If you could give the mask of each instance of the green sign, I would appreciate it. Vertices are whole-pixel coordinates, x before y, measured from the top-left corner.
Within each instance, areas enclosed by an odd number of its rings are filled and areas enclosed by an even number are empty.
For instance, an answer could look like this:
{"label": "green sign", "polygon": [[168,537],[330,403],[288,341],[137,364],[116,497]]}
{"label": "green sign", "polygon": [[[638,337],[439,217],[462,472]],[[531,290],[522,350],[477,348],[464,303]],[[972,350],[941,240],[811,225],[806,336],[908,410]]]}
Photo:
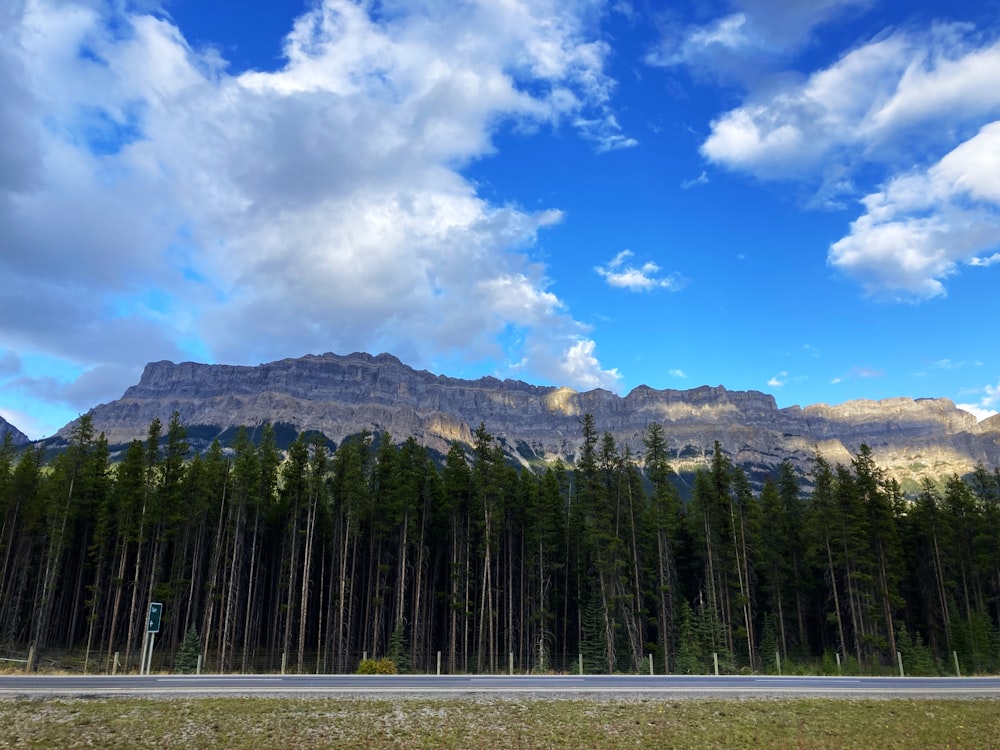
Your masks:
{"label": "green sign", "polygon": [[147,627],[147,633],[158,633],[160,628],[160,623],[163,603],[152,602],[150,605]]}

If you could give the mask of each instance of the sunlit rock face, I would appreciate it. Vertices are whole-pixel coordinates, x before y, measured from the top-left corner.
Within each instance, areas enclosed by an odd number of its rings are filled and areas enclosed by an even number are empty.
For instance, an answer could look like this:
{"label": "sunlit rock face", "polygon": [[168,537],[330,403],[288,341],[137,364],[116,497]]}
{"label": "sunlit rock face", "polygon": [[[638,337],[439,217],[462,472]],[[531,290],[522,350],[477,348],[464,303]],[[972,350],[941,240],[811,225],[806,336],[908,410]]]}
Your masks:
{"label": "sunlit rock face", "polygon": [[644,434],[652,421],[662,424],[675,468],[682,472],[706,465],[716,440],[733,461],[763,476],[787,457],[805,471],[817,450],[834,463],[847,463],[863,442],[871,447],[879,464],[905,483],[970,471],[978,461],[990,466],[1000,465],[1000,420],[992,418],[981,423],[946,399],[893,399],[779,409],[772,395],[705,386],[689,390],[657,390],[642,385],[623,397],[600,389],[580,393],[564,387],[540,387],[519,381],[490,378],[463,380],[414,370],[392,356],[357,353],[345,356],[329,354],[277,361],[253,367],[162,362],[148,364],[140,380],[118,400],[92,409],[94,427],[113,444],[144,438],[154,416],[165,424],[175,410],[201,441],[238,425],[285,424],[298,431],[319,430],[336,443],[360,431],[387,432],[398,441],[410,437],[443,453],[453,441],[469,444],[480,422],[497,438],[515,462],[540,465],[560,457],[571,462],[580,447],[582,416],[592,414],[598,433],[611,433],[620,447],[627,446],[641,462]]}

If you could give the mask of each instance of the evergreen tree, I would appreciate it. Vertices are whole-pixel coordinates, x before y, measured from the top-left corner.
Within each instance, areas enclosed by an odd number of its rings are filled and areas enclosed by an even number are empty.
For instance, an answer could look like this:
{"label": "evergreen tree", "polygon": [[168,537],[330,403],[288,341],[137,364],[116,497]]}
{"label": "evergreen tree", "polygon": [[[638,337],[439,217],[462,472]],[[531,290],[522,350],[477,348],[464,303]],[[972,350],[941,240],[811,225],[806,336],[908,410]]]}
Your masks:
{"label": "evergreen tree", "polygon": [[182,642],[176,653],[174,661],[175,670],[182,674],[192,674],[196,672],[201,651],[201,646],[199,637],[197,632],[193,627],[188,629]]}
{"label": "evergreen tree", "polygon": [[691,503],[680,503],[661,425],[646,429],[641,474],[627,442],[599,434],[591,416],[581,419],[581,445],[572,471],[558,461],[537,472],[513,468],[500,441],[481,423],[470,445],[452,444],[440,468],[412,437],[396,445],[388,434],[349,437],[332,454],[323,436],[300,435],[283,454],[270,425],[241,431],[228,449],[216,441],[205,453],[191,456],[184,425],[175,413],[165,428],[153,419],[146,440],[127,445],[112,464],[111,447],[82,417],[70,441],[47,462],[40,446],[16,452],[9,438],[0,444],[0,641],[14,648],[79,648],[85,671],[135,669],[149,599],[167,603],[157,646],[176,655],[178,669],[200,651],[214,670],[266,669],[285,653],[291,669],[350,672],[363,650],[376,659],[389,653],[401,668],[425,671],[440,650],[447,671],[502,671],[512,653],[516,670],[570,669],[582,652],[588,672],[645,670],[644,654],[655,653],[658,671],[709,672],[716,653],[722,670],[777,670],[774,655],[813,663],[834,674],[833,651],[840,653],[845,672],[892,669],[898,649],[908,674],[950,671],[955,651],[964,673],[987,673],[1000,669],[1000,470],[979,466],[969,476],[927,481],[908,498],[863,445],[847,465],[832,466],[820,455],[804,487],[788,461],[757,490],[717,443],[693,483]]}
{"label": "evergreen tree", "polygon": [[[844,587],[840,579],[842,568],[842,538],[843,524],[839,523],[839,514],[835,496],[836,484],[833,469],[823,456],[817,453],[814,457],[812,500],[806,515],[806,530],[808,560],[825,583],[822,589],[824,596],[820,603],[824,616],[824,623],[835,625],[834,636],[835,650],[846,658],[848,646],[846,620],[847,602],[842,592]],[[830,636],[824,631],[820,633],[825,651]]]}
{"label": "evergreen tree", "polygon": [[662,654],[664,674],[671,672],[671,656],[678,648],[678,634],[677,607],[682,598],[678,589],[677,557],[680,531],[684,523],[679,496],[671,480],[674,474],[670,466],[662,426],[655,422],[650,424],[644,437],[646,473],[652,486],[652,497],[647,505],[643,524],[647,533],[647,568],[653,568],[647,575],[647,589],[652,591],[659,644]]}

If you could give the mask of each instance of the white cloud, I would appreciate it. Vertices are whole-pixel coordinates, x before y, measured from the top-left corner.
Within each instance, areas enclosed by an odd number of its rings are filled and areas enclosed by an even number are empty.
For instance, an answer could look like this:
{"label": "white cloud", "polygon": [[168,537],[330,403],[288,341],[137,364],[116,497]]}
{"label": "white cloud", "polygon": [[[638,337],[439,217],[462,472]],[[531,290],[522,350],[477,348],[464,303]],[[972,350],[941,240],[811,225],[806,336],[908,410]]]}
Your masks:
{"label": "white cloud", "polygon": [[683,190],[687,190],[691,188],[709,183],[709,179],[706,171],[702,171],[700,175],[696,178],[686,180],[681,183],[681,187]]}
{"label": "white cloud", "polygon": [[739,48],[745,46],[749,43],[747,32],[747,16],[743,13],[736,13],[720,18],[706,26],[693,28],[688,38],[696,46],[708,47],[715,45],[731,48]]}
{"label": "white cloud", "polygon": [[591,119],[583,118],[577,118],[573,124],[579,129],[582,135],[595,143],[599,153],[634,147],[639,144],[638,140],[624,134],[615,116],[608,112],[603,112],[600,117]]}
{"label": "white cloud", "polygon": [[767,382],[767,386],[774,388],[780,388],[787,384],[788,380],[788,371],[783,371],[772,377]]}
{"label": "white cloud", "polygon": [[819,188],[812,205],[841,206],[844,199],[858,192],[854,177],[862,168],[874,166],[888,175],[882,187],[862,199],[866,212],[852,223],[850,234],[829,247],[828,262],[860,283],[870,295],[899,300],[922,300],[945,294],[944,281],[963,265],[981,267],[993,264],[1000,237],[1000,110],[1000,87],[994,85],[995,71],[1000,69],[1000,40],[977,35],[969,26],[938,24],[925,33],[896,31],[857,47],[826,68],[760,96],[751,92],[743,105],[717,117],[700,151],[709,161],[762,178],[806,180]]}
{"label": "white cloud", "polygon": [[881,190],[863,198],[867,212],[852,223],[851,234],[830,246],[829,261],[833,266],[859,280],[870,293],[898,298],[923,299],[945,294],[943,280],[955,273],[960,262],[975,266],[989,266],[994,255],[979,256],[995,249],[1000,241],[1000,120],[984,126],[977,134],[957,147],[929,169],[895,178]]}
{"label": "white cloud", "polygon": [[681,369],[672,369],[668,371],[669,376],[670,375],[677,378],[684,379],[687,377],[686,373]]}
{"label": "white cloud", "polygon": [[995,264],[1000,263],[1000,252],[999,252],[987,257],[974,257],[968,260],[968,265],[976,267],[988,267]]}
{"label": "white cloud", "polygon": [[982,390],[983,395],[978,404],[957,404],[958,408],[962,409],[976,416],[977,420],[981,421],[1000,412],[1000,382],[996,385],[987,385]]}
{"label": "white cloud", "polygon": [[711,133],[702,146],[702,154],[712,162],[767,178],[813,176],[831,164],[835,167],[826,177],[833,183],[844,178],[839,169],[852,166],[852,159],[875,162],[912,161],[911,147],[948,142],[954,132],[977,127],[992,114],[1000,112],[1000,88],[991,83],[993,72],[1000,67],[1000,42],[994,40],[976,47],[978,39],[961,26],[938,26],[925,35],[900,32],[873,41],[851,51],[829,67],[761,96],[751,95],[745,104],[714,119]]}
{"label": "white cloud", "polygon": [[649,291],[660,288],[676,291],[683,287],[684,283],[683,279],[676,274],[670,274],[664,277],[659,276],[661,270],[659,266],[653,262],[647,262],[640,266],[631,265],[627,261],[635,255],[630,250],[623,250],[605,265],[595,267],[595,271],[607,280],[608,284],[614,287],[621,288],[636,292]]}
{"label": "white cloud", "polygon": [[285,63],[278,71],[228,75],[217,52],[194,50],[169,21],[109,4],[34,0],[5,4],[0,14],[0,81],[6,97],[0,120],[0,243],[22,251],[0,257],[0,346],[23,352],[32,348],[80,365],[93,375],[52,398],[75,399],[69,391],[117,398],[136,364],[206,348],[217,361],[254,362],[313,351],[390,350],[418,366],[442,351],[516,362],[522,353],[501,353],[498,341],[507,327],[522,328],[528,370],[561,376],[569,386],[613,385],[618,375],[601,368],[581,326],[550,290],[545,268],[530,258],[538,233],[561,218],[557,210],[530,211],[484,201],[457,168],[493,153],[493,136],[501,126],[524,130],[575,124],[599,151],[632,145],[608,106],[615,82],[604,71],[609,49],[593,30],[596,0],[456,4],[433,2],[380,9],[353,0],[324,0],[311,5],[284,40]]}
{"label": "white cloud", "polygon": [[763,41],[757,37],[745,13],[733,13],[703,25],[695,25],[673,30],[665,36],[658,47],[646,54],[645,61],[648,65],[663,67],[687,65],[697,68],[705,67],[724,71],[731,66],[731,60],[760,49]]}
{"label": "white cloud", "polygon": [[995,409],[985,409],[977,405],[969,404],[957,404],[958,408],[971,414],[980,422],[990,417],[994,416],[999,412]]}
{"label": "white cloud", "polygon": [[621,378],[618,369],[602,370],[598,361],[594,355],[595,342],[589,339],[579,338],[569,349],[565,351],[556,365],[556,370],[564,374],[562,382],[577,383],[579,388],[584,389],[602,388],[615,390]]}
{"label": "white cloud", "polygon": [[872,4],[873,0],[819,0],[812,2],[797,0],[731,0],[732,12],[705,23],[676,28],[667,23],[667,30],[658,48],[646,55],[647,64],[658,66],[686,65],[698,70],[739,79],[754,78],[772,59],[778,59],[810,41],[814,29],[845,14],[861,10]]}
{"label": "white cloud", "polygon": [[758,45],[754,39],[745,13],[735,13],[720,18],[707,25],[694,27],[690,30],[683,45],[681,55],[682,59],[691,59],[710,52],[714,48],[737,50]]}

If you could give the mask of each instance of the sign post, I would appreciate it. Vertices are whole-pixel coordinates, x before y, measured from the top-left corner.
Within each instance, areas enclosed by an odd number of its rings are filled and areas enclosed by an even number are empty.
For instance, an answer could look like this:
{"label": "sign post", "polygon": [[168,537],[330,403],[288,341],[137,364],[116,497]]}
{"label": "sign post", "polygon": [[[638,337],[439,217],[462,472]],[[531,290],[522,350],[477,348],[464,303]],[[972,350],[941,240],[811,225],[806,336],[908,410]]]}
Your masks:
{"label": "sign post", "polygon": [[148,637],[148,647],[145,649],[144,658],[140,674],[148,675],[150,672],[153,647],[155,640],[155,634],[159,632],[163,604],[158,602],[151,602],[147,620],[146,633]]}

